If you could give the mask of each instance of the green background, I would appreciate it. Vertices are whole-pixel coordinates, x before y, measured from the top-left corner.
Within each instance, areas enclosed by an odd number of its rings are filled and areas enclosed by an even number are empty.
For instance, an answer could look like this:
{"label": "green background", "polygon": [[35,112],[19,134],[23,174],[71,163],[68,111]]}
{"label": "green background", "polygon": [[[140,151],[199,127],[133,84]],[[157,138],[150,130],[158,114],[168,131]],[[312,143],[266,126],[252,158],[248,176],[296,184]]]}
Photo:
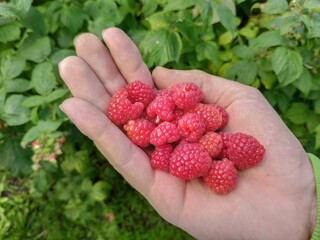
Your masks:
{"label": "green background", "polygon": [[[71,95],[58,74],[58,63],[64,58],[74,54],[73,37],[83,32],[90,32],[100,37],[103,29],[113,26],[122,28],[137,45],[151,71],[157,65],[178,69],[198,69],[252,86],[260,90],[309,152],[319,155],[320,141],[320,52],[320,4],[318,0],[298,0],[294,1],[278,0],[259,1],[251,0],[90,0],[58,0],[52,1],[14,0],[0,3],[0,235],[0,239],[164,239],[194,239],[187,234],[162,220],[145,199],[128,184],[96,149],[90,140],[83,136],[59,109],[59,104]],[[38,141],[40,148],[35,145],[34,141]]]}

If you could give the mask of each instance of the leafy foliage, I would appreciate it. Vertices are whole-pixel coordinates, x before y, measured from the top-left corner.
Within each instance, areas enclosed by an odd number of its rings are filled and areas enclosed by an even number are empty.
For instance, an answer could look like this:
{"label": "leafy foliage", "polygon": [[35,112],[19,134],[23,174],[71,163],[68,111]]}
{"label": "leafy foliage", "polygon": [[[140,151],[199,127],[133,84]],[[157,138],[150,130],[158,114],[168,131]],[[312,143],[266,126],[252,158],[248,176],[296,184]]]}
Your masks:
{"label": "leafy foliage", "polygon": [[0,3],[0,164],[2,176],[0,183],[0,239],[193,239],[187,234],[163,221],[146,201],[125,182],[106,161],[87,138],[81,135],[58,108],[59,104],[71,95],[58,75],[58,64],[63,58],[75,54],[72,41],[81,32],[91,32],[100,37],[103,29],[113,26],[121,27],[138,46],[147,65],[151,70],[158,65],[179,69],[198,69],[243,83],[260,89],[288,126],[299,139],[307,151],[319,154],[320,144],[320,40],[320,4],[318,0],[297,0],[293,1],[279,0],[258,1],[254,0],[139,0],[58,0],[52,1],[12,0]]}

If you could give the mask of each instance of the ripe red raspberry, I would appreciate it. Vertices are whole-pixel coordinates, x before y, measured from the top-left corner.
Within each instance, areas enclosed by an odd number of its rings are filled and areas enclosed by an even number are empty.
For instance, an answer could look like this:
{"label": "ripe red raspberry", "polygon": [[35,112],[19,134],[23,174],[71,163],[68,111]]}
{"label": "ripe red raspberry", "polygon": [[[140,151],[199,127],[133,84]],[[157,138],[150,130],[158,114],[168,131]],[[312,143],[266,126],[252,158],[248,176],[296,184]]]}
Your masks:
{"label": "ripe red raspberry", "polygon": [[177,127],[178,125],[178,120],[184,115],[184,111],[179,109],[175,109],[173,113],[173,118],[170,122],[176,125]]}
{"label": "ripe red raspberry", "polygon": [[218,110],[220,113],[222,117],[222,121],[220,127],[217,129],[220,129],[224,127],[227,123],[229,119],[229,117],[227,111],[221,106],[217,104],[212,104],[212,106],[213,106],[218,109]]}
{"label": "ripe red raspberry", "polygon": [[126,86],[126,90],[128,91],[128,98],[132,103],[139,102],[143,103],[146,108],[154,98],[155,95],[150,85],[145,84],[138,80],[137,80],[131,83]]}
{"label": "ripe red raspberry", "polygon": [[147,110],[143,111],[141,115],[140,114],[139,118],[143,118],[148,120],[153,123],[153,124],[158,125],[162,122],[164,121],[162,120],[157,116],[155,117],[157,118],[149,118],[146,111]]}
{"label": "ripe red raspberry", "polygon": [[194,108],[187,110],[187,112],[192,113],[196,113],[200,115],[205,122],[206,127],[206,131],[215,131],[220,128],[220,127],[222,123],[222,115],[221,115],[219,110],[212,104],[206,104],[198,103]]}
{"label": "ripe red raspberry", "polygon": [[178,122],[178,126],[182,136],[187,138],[188,141],[193,142],[197,142],[200,137],[205,131],[205,124],[203,120],[198,114],[194,113],[188,113],[181,117]]}
{"label": "ripe red raspberry", "polygon": [[170,173],[175,176],[181,179],[190,179],[202,176],[206,174],[212,163],[212,161],[208,153],[204,149],[200,144],[189,143],[183,139],[179,144],[174,150],[170,158]]}
{"label": "ripe red raspberry", "polygon": [[244,169],[252,167],[259,163],[263,158],[265,151],[264,147],[253,137],[249,135],[242,133],[238,133],[231,135],[227,144],[228,149],[229,159],[234,162],[236,167],[240,169]]}
{"label": "ripe red raspberry", "polygon": [[181,109],[188,109],[194,107],[197,103],[201,101],[203,97],[202,89],[195,84],[191,82],[187,82],[189,83],[179,83],[172,86],[173,98],[174,101],[177,106]]}
{"label": "ripe red raspberry", "polygon": [[141,148],[146,154],[149,158],[150,160],[154,151],[154,147],[151,145],[149,145],[149,146],[145,148]]}
{"label": "ripe red raspberry", "polygon": [[147,147],[150,143],[150,135],[153,130],[155,127],[155,125],[149,121],[145,119],[141,119],[131,120],[126,124],[124,126],[124,130],[126,131],[129,138],[133,143],[141,147]]}
{"label": "ripe red raspberry", "polygon": [[234,168],[234,163],[225,158],[221,161],[213,161],[212,165],[208,172],[208,174],[203,177],[204,180],[211,189],[215,192],[219,194],[225,194],[229,192],[235,188],[236,187],[237,179],[237,171],[235,167]]}
{"label": "ripe red raspberry", "polygon": [[163,89],[161,90],[160,90],[156,92],[156,96],[164,96],[168,95],[172,96],[172,91],[171,90]]}
{"label": "ripe red raspberry", "polygon": [[223,132],[219,132],[220,137],[221,136],[223,143],[223,145],[220,156],[219,155],[219,159],[228,158],[229,158],[228,149],[227,144],[231,135],[233,134],[231,133]]}
{"label": "ripe red raspberry", "polygon": [[221,137],[218,133],[212,132],[208,132],[200,138],[198,142],[201,146],[202,145],[209,154],[211,158],[216,159],[220,154],[223,146],[223,142]]}
{"label": "ripe red raspberry", "polygon": [[141,114],[144,108],[144,107],[143,103],[137,102],[133,104],[131,102],[128,98],[128,92],[124,89],[120,89],[116,91],[111,100],[107,110],[107,115],[112,122],[118,126],[126,123],[130,120],[132,120],[138,118]]}
{"label": "ripe red raspberry", "polygon": [[160,169],[166,172],[169,172],[170,160],[170,158],[173,148],[170,144],[163,144],[165,145],[157,146],[155,149],[155,150],[152,155],[151,160],[151,166],[155,169]]}
{"label": "ripe red raspberry", "polygon": [[175,104],[172,98],[172,94],[162,94],[164,95],[159,95],[155,97],[155,99],[151,102],[147,108],[147,114],[149,118],[156,118],[157,116],[161,119],[165,121],[171,121],[173,118],[173,112],[175,108]]}
{"label": "ripe red raspberry", "polygon": [[179,130],[175,124],[168,122],[163,122],[157,126],[152,132],[150,136],[150,143],[156,146],[158,146],[168,143],[174,142],[180,139],[180,135]]}

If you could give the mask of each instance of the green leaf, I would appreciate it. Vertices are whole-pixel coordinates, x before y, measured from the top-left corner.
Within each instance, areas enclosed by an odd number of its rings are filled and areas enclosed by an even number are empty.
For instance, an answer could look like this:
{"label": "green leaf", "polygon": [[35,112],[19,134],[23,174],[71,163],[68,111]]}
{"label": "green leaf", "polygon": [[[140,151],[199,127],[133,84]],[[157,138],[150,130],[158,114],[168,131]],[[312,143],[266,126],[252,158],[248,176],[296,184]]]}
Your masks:
{"label": "green leaf", "polygon": [[218,15],[220,19],[221,24],[232,34],[230,35],[234,35],[235,30],[235,26],[233,20],[233,14],[230,9],[226,6],[221,4],[216,4],[216,8],[217,8]]}
{"label": "green leaf", "polygon": [[281,86],[285,86],[295,81],[301,74],[303,69],[302,64],[302,59],[301,55],[297,52],[292,50],[287,49],[283,47],[278,47],[273,53],[271,58],[272,66],[276,74],[277,74],[280,85]]}
{"label": "green leaf", "polygon": [[25,79],[22,79],[18,78],[7,82],[6,87],[6,89],[8,93],[13,92],[24,92],[29,90],[32,86],[31,87],[31,82]]}
{"label": "green leaf", "polygon": [[199,40],[198,35],[198,26],[196,26],[193,22],[189,21],[185,21],[181,22],[177,22],[175,26],[176,28],[182,35],[191,45],[195,45],[197,44]]}
{"label": "green leaf", "polygon": [[69,90],[63,89],[57,89],[55,90],[48,95],[45,99],[46,102],[51,102],[56,100],[64,96],[68,91]]}
{"label": "green leaf", "polygon": [[204,42],[196,46],[197,57],[198,61],[203,61],[201,60],[207,59],[211,61],[217,70],[220,64],[218,47],[217,46],[214,42]]}
{"label": "green leaf", "polygon": [[315,147],[316,151],[318,149],[320,149],[320,131],[316,133],[315,142]]}
{"label": "green leaf", "polygon": [[59,128],[62,123],[62,121],[56,120],[49,120],[45,121],[39,121],[39,124],[38,122],[37,126],[39,130],[40,131],[45,133],[49,133],[55,131]]}
{"label": "green leaf", "polygon": [[38,138],[39,132],[39,130],[37,126],[33,126],[35,127],[32,127],[25,133],[23,137],[22,142],[30,142],[34,141]]}
{"label": "green leaf", "polygon": [[245,45],[239,45],[235,46],[232,50],[233,54],[240,58],[245,59],[252,60],[253,58],[253,54],[252,50]]}
{"label": "green leaf", "polygon": [[209,1],[201,1],[200,6],[200,12],[202,20],[203,21],[206,28],[207,28],[207,26],[211,25],[213,20],[213,14],[212,3],[211,5]]}
{"label": "green leaf", "polygon": [[319,0],[307,0],[307,1],[305,0],[304,8],[308,9],[312,9],[319,8],[320,4],[319,6],[320,3]]}
{"label": "green leaf", "polygon": [[82,26],[84,21],[87,17],[86,13],[79,7],[75,5],[71,5],[71,6],[64,8],[63,9],[61,12],[61,21],[65,27],[66,26],[72,33],[76,33]]}
{"label": "green leaf", "polygon": [[315,131],[315,129],[320,122],[318,118],[317,114],[312,113],[310,114],[309,115],[308,119],[306,123],[309,133],[313,134]]}
{"label": "green leaf", "polygon": [[167,5],[164,7],[163,11],[165,12],[169,11],[182,10],[193,6],[198,2],[195,0],[169,0]]}
{"label": "green leaf", "polygon": [[20,32],[20,30],[21,26],[22,25],[17,22],[13,22],[0,26],[0,42],[5,43],[16,40],[20,39],[21,30]]}
{"label": "green leaf", "polygon": [[38,38],[34,38],[32,37],[26,41],[19,47],[21,55],[26,59],[39,63],[45,60],[45,59],[51,52],[51,48],[50,39],[47,37]]}
{"label": "green leaf", "polygon": [[157,30],[146,35],[146,38],[141,42],[140,46],[144,53],[144,56],[149,58],[149,60],[156,65],[162,66],[168,62],[173,61],[179,58],[182,47],[182,43],[179,34],[175,32],[169,32],[166,30]]}
{"label": "green leaf", "polygon": [[150,15],[156,11],[158,5],[156,1],[152,0],[142,0],[143,8],[143,12],[145,16],[149,16]]}
{"label": "green leaf", "polygon": [[161,29],[165,29],[169,28],[172,24],[176,23],[176,16],[174,13],[170,12],[164,12],[166,13],[161,12],[160,13],[156,13],[152,15],[146,19],[150,24],[153,31]]}
{"label": "green leaf", "polygon": [[54,66],[55,65],[59,65],[57,64],[65,58],[69,56],[76,56],[76,52],[74,50],[68,49],[59,49],[59,50],[53,53],[50,57],[50,59]]}
{"label": "green leaf", "polygon": [[270,14],[276,14],[281,13],[287,10],[288,6],[288,4],[286,0],[268,0],[264,5],[264,7],[262,7],[262,12],[264,12]]}
{"label": "green leaf", "polygon": [[276,79],[275,75],[271,72],[259,71],[258,73],[261,79],[262,84],[264,85],[266,89],[270,89],[276,81]]}
{"label": "green leaf", "polygon": [[29,173],[30,173],[31,167],[30,155],[28,151],[28,150],[22,148],[17,138],[11,137],[12,138],[7,138],[0,147],[1,156],[0,167],[6,167],[14,177],[21,177]]}
{"label": "green leaf", "polygon": [[2,118],[6,121],[9,126],[14,126],[21,125],[29,121],[30,119],[30,109],[26,108],[21,105],[22,103],[25,99],[25,97],[21,95],[12,95],[7,98],[7,99],[4,105],[4,111],[2,115]]}
{"label": "green leaf", "polygon": [[304,124],[308,120],[309,112],[309,108],[307,104],[298,102],[294,102],[296,103],[292,103],[290,107],[286,113],[285,112],[285,117],[289,119],[292,122],[296,124]]}
{"label": "green leaf", "polygon": [[4,3],[0,3],[0,16],[9,17],[16,17],[16,16],[20,18],[21,18],[21,14],[20,13],[16,8],[16,7],[10,4]]}
{"label": "green leaf", "polygon": [[101,36],[102,31],[110,27],[114,27],[115,25],[114,19],[112,20],[104,18],[97,18],[93,21],[89,20],[88,23],[88,28],[89,32],[90,32],[98,36]]}
{"label": "green leaf", "polygon": [[91,192],[91,196],[92,196],[94,200],[98,201],[102,201],[106,199],[109,194],[110,190],[110,186],[107,182],[101,181],[97,181],[92,187]]}
{"label": "green leaf", "polygon": [[102,18],[106,20],[104,21],[109,21],[109,23],[112,19],[113,23],[118,23],[119,19],[119,11],[118,11],[116,2],[113,0],[87,0],[89,1],[85,1],[84,7],[84,11],[93,19],[97,19]]}
{"label": "green leaf", "polygon": [[283,43],[283,39],[279,31],[274,30],[272,31],[268,31],[261,34],[255,39],[251,42],[253,43],[250,42],[250,45],[254,48],[258,49],[259,50],[262,48],[267,48],[277,46],[282,44]]}
{"label": "green leaf", "polygon": [[20,12],[24,13],[28,12],[30,8],[33,1],[34,0],[12,0],[12,1],[17,8]]}
{"label": "green leaf", "polygon": [[319,98],[315,101],[314,105],[314,109],[315,113],[320,114],[320,99]]}
{"label": "green leaf", "polygon": [[48,176],[47,176],[46,172],[42,171],[38,171],[34,174],[34,178],[32,180],[33,186],[35,190],[43,194],[47,192],[50,186],[50,184],[48,180]]}
{"label": "green leaf", "polygon": [[25,17],[25,22],[28,28],[33,30],[41,35],[45,35],[46,33],[46,29],[44,19],[40,12],[36,9],[36,8],[32,7],[31,8],[28,12]]}
{"label": "green leaf", "polygon": [[288,96],[284,94],[281,94],[276,96],[276,101],[279,108],[282,113],[285,113],[287,110],[290,104],[290,100]]}
{"label": "green leaf", "polygon": [[50,93],[53,88],[55,84],[55,76],[53,72],[52,73],[53,69],[52,64],[48,62],[44,62],[44,63],[39,64],[33,69],[32,74],[32,82],[33,86],[37,92],[38,93],[42,95],[46,95]]}
{"label": "green leaf", "polygon": [[244,60],[236,63],[227,70],[226,78],[233,79],[237,76],[237,81],[244,84],[249,85],[253,83],[257,74],[257,65],[253,62],[248,60]]}
{"label": "green leaf", "polygon": [[311,89],[312,85],[312,77],[309,71],[305,68],[304,67],[300,77],[292,84],[296,87],[302,92],[306,95],[308,95]]}
{"label": "green leaf", "polygon": [[70,32],[68,28],[64,27],[60,27],[58,33],[58,38],[57,38],[59,46],[63,48],[67,48],[73,45],[73,36],[71,32]]}
{"label": "green leaf", "polygon": [[8,81],[12,79],[21,74],[25,66],[26,61],[25,60],[25,59],[19,56],[9,55],[7,55],[1,59],[1,67],[0,72],[1,70],[1,75],[4,77],[5,81]]}
{"label": "green leaf", "polygon": [[44,97],[42,96],[37,95],[33,95],[33,96],[26,97],[26,99],[22,102],[22,106],[27,107],[33,107],[42,105],[44,102]]}

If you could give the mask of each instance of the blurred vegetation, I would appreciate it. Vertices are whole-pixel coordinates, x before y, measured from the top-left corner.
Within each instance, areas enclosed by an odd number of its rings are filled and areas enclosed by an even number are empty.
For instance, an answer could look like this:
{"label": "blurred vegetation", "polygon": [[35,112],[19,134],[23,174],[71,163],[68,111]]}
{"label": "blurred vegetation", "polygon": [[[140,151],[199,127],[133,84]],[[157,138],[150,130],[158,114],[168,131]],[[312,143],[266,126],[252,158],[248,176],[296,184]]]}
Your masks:
{"label": "blurred vegetation", "polygon": [[61,239],[194,239],[184,232],[162,220],[143,197],[131,188],[96,149],[91,141],[82,135],[58,108],[59,104],[71,95],[58,74],[58,63],[67,56],[74,55],[73,38],[83,32],[91,32],[100,37],[103,29],[113,26],[119,27],[127,33],[139,48],[146,63],[151,70],[158,65],[179,69],[198,69],[259,88],[307,150],[319,156],[320,140],[320,38],[320,0],[270,0],[266,1],[246,0],[59,0],[52,1],[13,0],[0,2],[0,194],[0,239],[48,239],[52,240]]}

